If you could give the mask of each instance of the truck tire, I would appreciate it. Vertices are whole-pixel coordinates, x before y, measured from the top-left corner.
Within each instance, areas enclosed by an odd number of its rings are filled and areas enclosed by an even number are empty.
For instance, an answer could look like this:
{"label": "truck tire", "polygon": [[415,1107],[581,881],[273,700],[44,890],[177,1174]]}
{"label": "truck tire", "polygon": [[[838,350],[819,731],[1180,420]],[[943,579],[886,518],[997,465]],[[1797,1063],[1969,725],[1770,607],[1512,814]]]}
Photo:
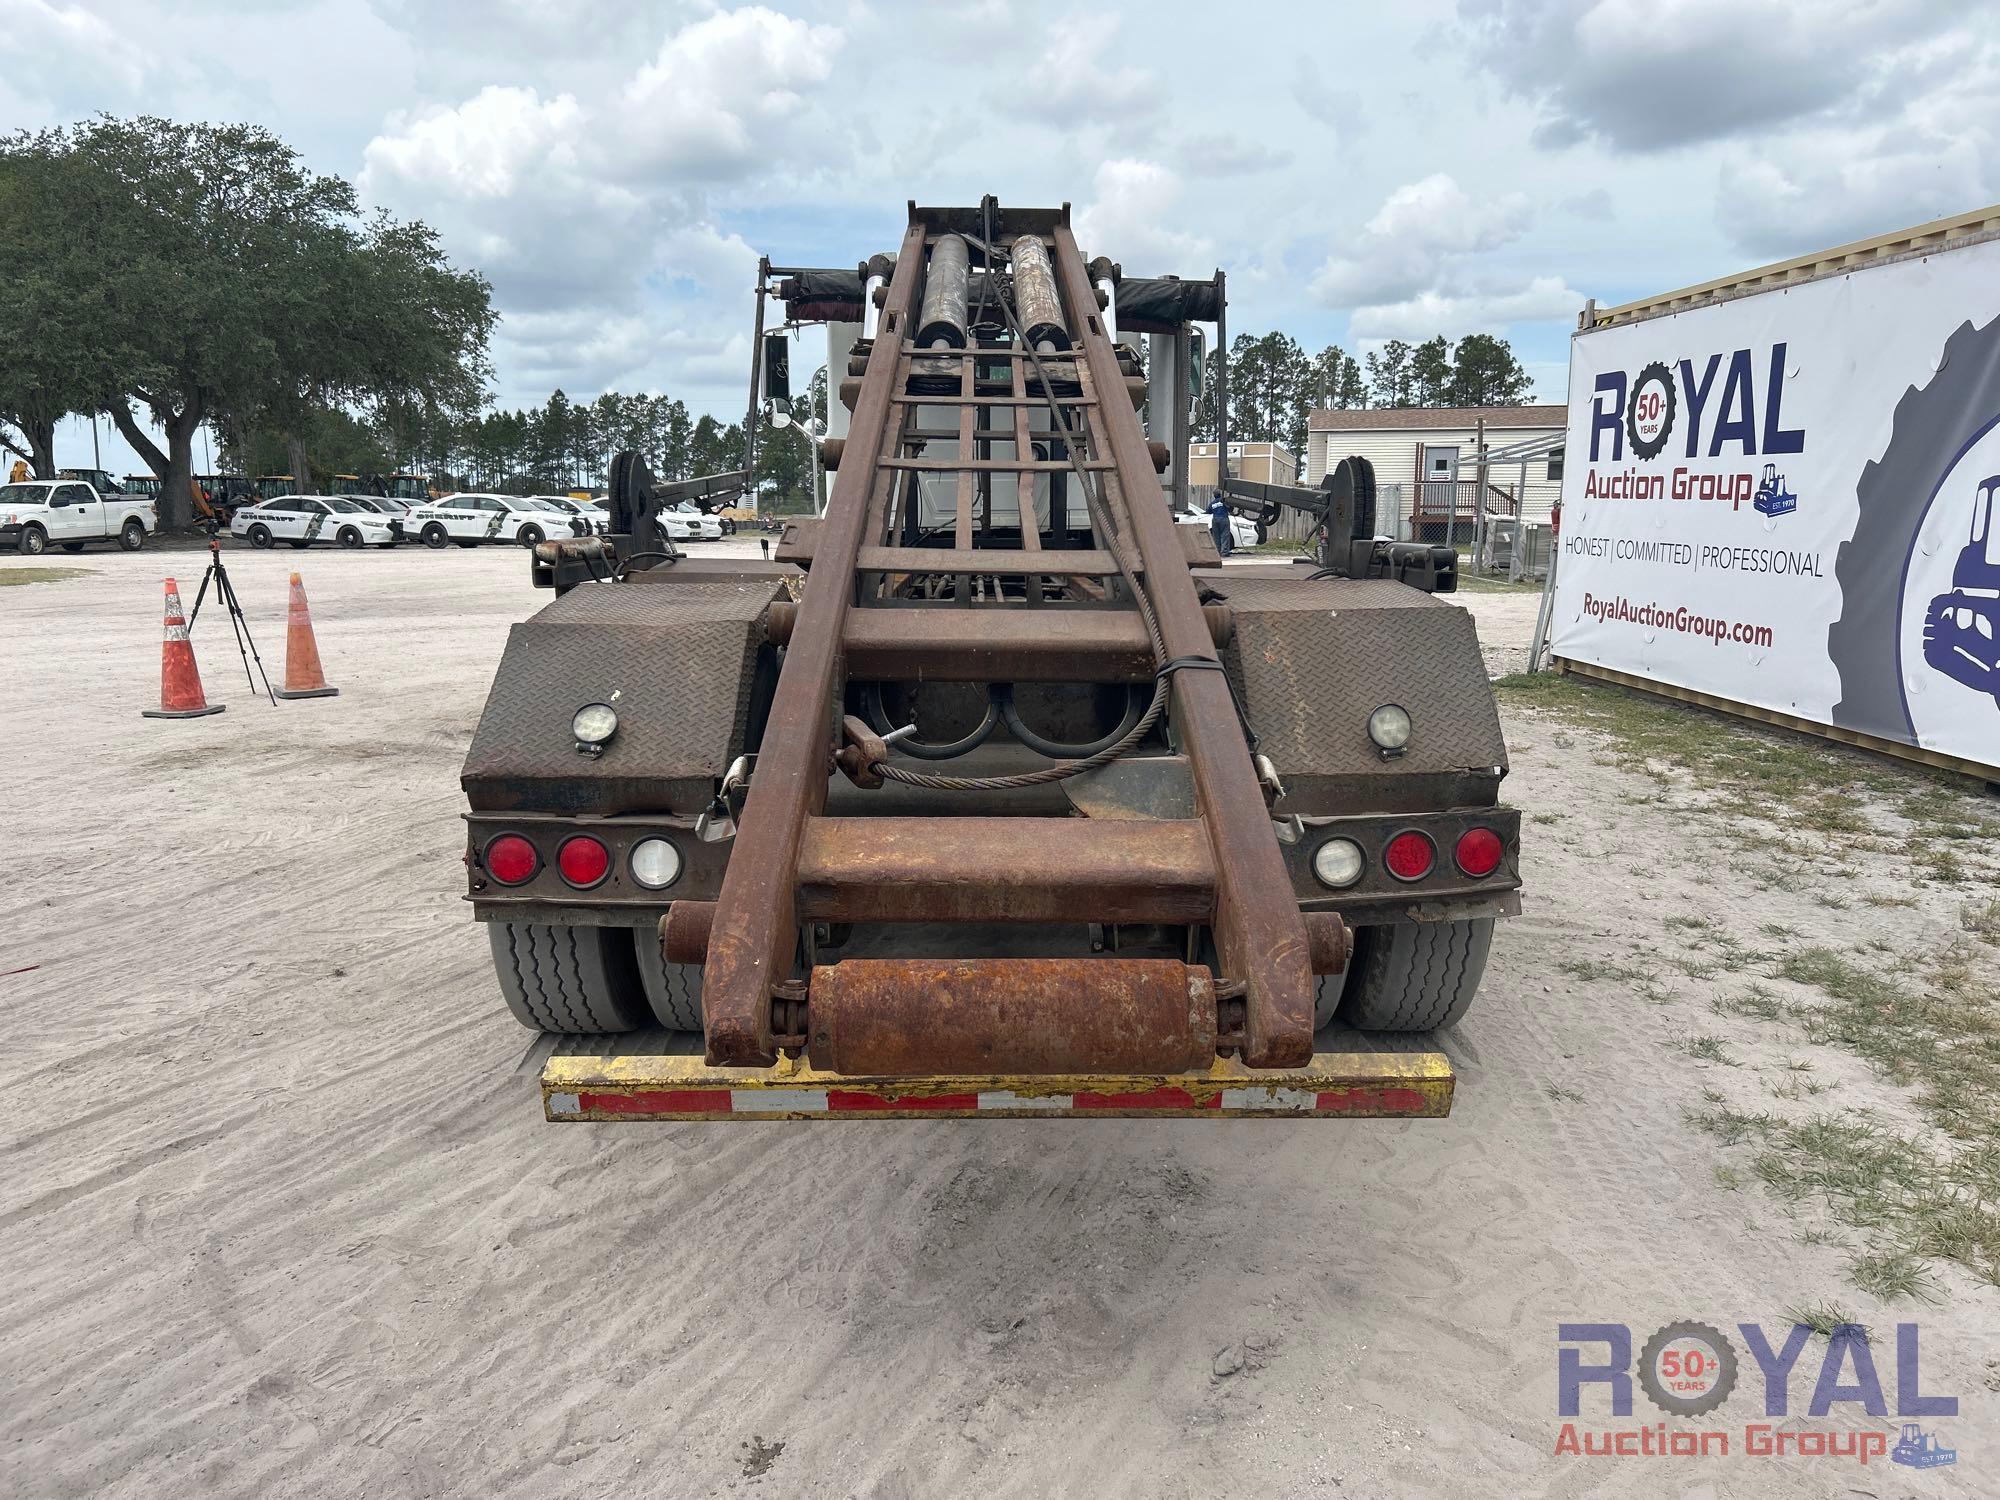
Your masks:
{"label": "truck tire", "polygon": [[120,530],[119,537],[120,546],[126,551],[137,551],[142,549],[146,538],[145,526],[138,519],[128,519]]}
{"label": "truck tire", "polygon": [[67,541],[59,544],[63,552],[70,554],[78,554],[84,550],[84,543],[77,541]]}
{"label": "truck tire", "polygon": [[[1972,444],[1990,429],[2000,408],[2000,317],[1976,327],[1969,318],[1951,334],[1937,356],[1929,384],[1907,388],[1895,407],[1889,440],[1879,456],[1864,466],[1856,490],[1858,513],[1852,537],[1838,545],[1834,570],[1841,602],[1841,615],[1828,627],[1826,651],[1839,676],[1841,694],[1829,713],[1832,724],[1907,743],[1916,743],[1900,646],[1904,591],[1918,538],[1943,485]],[[1946,532],[1952,551],[1965,544],[1962,520]]]}
{"label": "truck tire", "polygon": [[1315,1023],[1321,1027],[1334,1018],[1363,1031],[1424,1032],[1454,1025],[1465,1015],[1477,991],[1490,950],[1494,918],[1442,922],[1406,922],[1357,928],[1353,955],[1346,974],[1319,979]]}
{"label": "truck tire", "polygon": [[39,525],[29,524],[23,528],[17,542],[18,551],[23,554],[33,556],[40,555],[46,551],[48,540],[46,533]]}
{"label": "truck tire", "polygon": [[614,1033],[632,1031],[645,1023],[646,1010],[626,929],[510,922],[487,923],[496,972],[509,1010],[527,1028],[562,1034]]}
{"label": "truck tire", "polygon": [[662,956],[656,927],[632,929],[639,974],[654,1017],[660,1025],[672,1030],[699,1033],[704,1030],[702,1006],[703,968],[692,965],[670,964]]}

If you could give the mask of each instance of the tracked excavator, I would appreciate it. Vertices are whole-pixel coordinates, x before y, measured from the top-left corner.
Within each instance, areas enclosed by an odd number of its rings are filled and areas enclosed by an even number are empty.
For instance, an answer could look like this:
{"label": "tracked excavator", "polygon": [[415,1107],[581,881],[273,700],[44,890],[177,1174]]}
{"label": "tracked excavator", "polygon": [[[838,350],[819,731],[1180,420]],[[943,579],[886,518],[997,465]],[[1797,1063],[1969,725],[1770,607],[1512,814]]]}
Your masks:
{"label": "tracked excavator", "polygon": [[833,486],[824,516],[792,522],[770,560],[686,556],[659,542],[654,516],[683,497],[628,453],[612,463],[609,535],[542,543],[530,566],[555,599],[513,630],[464,765],[467,898],[489,937],[500,996],[538,1042],[543,1109],[551,1121],[1138,1115],[1356,1118],[1446,1115],[1455,1079],[1431,1034],[1459,1023],[1479,986],[1496,920],[1519,911],[1518,813],[1498,799],[1507,755],[1470,616],[1441,598],[1452,572],[1438,560],[1376,546],[1358,506],[1373,477],[1354,459],[1316,504],[1340,536],[1307,562],[1221,566],[1203,529],[1175,525],[1168,491],[1185,472],[1185,380],[1149,393],[1177,439],[1149,440],[1134,328],[1172,339],[1193,319],[1223,320],[1223,279],[1137,278],[1079,248],[1067,209],[1013,208],[989,198],[970,208],[912,208],[899,246],[850,270],[762,266],[756,332],[774,299],[789,325],[826,322],[845,428],[822,445]]}

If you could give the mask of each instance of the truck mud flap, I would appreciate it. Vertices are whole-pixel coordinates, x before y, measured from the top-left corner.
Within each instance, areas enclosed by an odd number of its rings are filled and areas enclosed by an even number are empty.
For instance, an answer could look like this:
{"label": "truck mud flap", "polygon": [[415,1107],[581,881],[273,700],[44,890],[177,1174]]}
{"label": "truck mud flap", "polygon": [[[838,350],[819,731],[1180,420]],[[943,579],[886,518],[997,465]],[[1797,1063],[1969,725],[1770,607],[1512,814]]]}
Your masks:
{"label": "truck mud flap", "polygon": [[1442,1118],[1450,1113],[1455,1078],[1448,1058],[1438,1051],[1371,1051],[1357,1037],[1356,1050],[1319,1052],[1297,1069],[1253,1070],[1231,1059],[1217,1059],[1207,1070],[1143,1075],[974,1075],[911,1077],[846,1076],[784,1061],[764,1069],[709,1066],[697,1052],[631,1046],[636,1038],[618,1037],[605,1044],[575,1039],[558,1043],[540,1073],[545,1115],[551,1121],[815,1120],[1139,1116],[1206,1118]]}

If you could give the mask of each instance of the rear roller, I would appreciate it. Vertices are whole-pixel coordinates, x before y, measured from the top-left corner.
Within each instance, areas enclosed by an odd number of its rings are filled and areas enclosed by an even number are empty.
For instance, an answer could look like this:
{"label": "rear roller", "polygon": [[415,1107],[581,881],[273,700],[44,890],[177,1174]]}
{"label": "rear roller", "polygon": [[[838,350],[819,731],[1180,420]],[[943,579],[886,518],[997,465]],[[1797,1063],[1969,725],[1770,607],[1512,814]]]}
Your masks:
{"label": "rear roller", "polygon": [[508,1008],[525,1027],[560,1034],[619,1033],[637,1029],[647,1023],[647,1005],[631,943],[630,929],[509,922],[488,923],[495,968]]}

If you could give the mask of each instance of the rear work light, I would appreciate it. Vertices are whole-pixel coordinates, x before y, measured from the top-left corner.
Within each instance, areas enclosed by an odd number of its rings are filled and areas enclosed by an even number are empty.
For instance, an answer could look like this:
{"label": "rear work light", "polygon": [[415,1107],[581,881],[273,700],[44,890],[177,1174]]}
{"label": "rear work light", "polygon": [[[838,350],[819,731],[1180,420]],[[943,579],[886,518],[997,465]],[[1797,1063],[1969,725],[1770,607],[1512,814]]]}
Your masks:
{"label": "rear work light", "polygon": [[1504,847],[1500,836],[1492,830],[1484,827],[1475,827],[1464,832],[1457,841],[1455,852],[1456,863],[1460,871],[1469,877],[1482,878],[1492,874],[1499,866],[1503,857]]}
{"label": "rear work light", "polygon": [[580,889],[593,887],[605,878],[610,868],[610,855],[605,845],[593,837],[578,834],[561,844],[557,858],[558,870],[566,883]]}
{"label": "rear work light", "polygon": [[1429,874],[1435,862],[1435,849],[1430,839],[1422,833],[1412,829],[1394,836],[1385,847],[1383,858],[1384,865],[1393,877],[1406,882],[1418,880]]}
{"label": "rear work light", "polygon": [[500,884],[514,886],[524,883],[536,874],[540,865],[539,855],[532,843],[518,834],[502,834],[491,840],[484,849],[483,862],[489,875]]}

